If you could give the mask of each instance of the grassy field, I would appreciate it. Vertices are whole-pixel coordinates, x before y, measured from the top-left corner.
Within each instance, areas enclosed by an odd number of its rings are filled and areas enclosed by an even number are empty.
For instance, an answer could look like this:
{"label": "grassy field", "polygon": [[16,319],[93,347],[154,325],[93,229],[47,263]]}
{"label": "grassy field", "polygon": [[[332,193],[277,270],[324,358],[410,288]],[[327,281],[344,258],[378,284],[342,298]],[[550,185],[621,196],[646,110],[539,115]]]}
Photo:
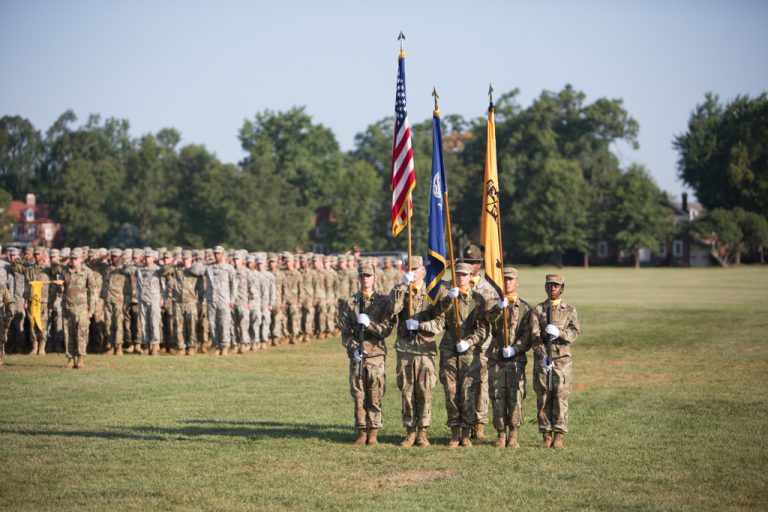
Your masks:
{"label": "grassy field", "polygon": [[[9,356],[0,371],[0,509],[7,510],[534,510],[741,510],[767,509],[768,498],[768,268],[712,269],[566,269],[566,299],[580,310],[582,334],[574,348],[575,389],[571,401],[571,430],[564,451],[538,449],[532,385],[529,381],[520,450],[498,450],[488,445],[449,451],[442,387],[436,387],[431,448],[400,449],[399,394],[394,381],[394,351],[389,360],[381,447],[353,447],[352,406],[347,386],[346,359],[337,339],[225,358],[208,356],[186,357],[90,356],[84,371],[64,370],[64,356]],[[522,296],[536,303],[543,298],[543,269],[522,268]]]}

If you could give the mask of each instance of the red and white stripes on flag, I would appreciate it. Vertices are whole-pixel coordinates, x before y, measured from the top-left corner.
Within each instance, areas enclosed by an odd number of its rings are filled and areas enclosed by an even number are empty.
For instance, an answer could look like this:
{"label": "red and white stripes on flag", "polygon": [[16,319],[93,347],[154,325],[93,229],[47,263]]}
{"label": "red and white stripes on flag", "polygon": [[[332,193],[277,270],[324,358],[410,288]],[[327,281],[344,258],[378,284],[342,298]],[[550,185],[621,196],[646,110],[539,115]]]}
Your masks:
{"label": "red and white stripes on flag", "polygon": [[395,237],[406,227],[412,215],[412,206],[411,193],[415,185],[415,178],[410,127],[407,116],[405,70],[404,64],[405,52],[400,52],[398,59],[398,69],[396,93],[394,137],[391,176],[392,204],[392,233]]}

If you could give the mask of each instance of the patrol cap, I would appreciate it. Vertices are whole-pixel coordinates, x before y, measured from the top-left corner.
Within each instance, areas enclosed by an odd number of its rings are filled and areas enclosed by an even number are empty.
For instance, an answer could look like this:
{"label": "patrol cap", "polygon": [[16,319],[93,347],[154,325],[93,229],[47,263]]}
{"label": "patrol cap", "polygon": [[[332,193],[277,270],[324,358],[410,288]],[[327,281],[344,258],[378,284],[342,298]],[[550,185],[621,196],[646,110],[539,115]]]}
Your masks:
{"label": "patrol cap", "polygon": [[123,258],[128,259],[132,258],[133,256],[133,249],[129,248],[126,248],[123,252],[122,254]]}
{"label": "patrol cap", "polygon": [[411,269],[415,269],[420,267],[423,266],[423,260],[422,256],[418,255],[416,255],[411,257],[410,263],[410,267]]}
{"label": "patrol cap", "polygon": [[514,279],[518,277],[518,271],[515,267],[511,266],[504,266],[503,273],[504,277]]}
{"label": "patrol cap", "polygon": [[279,258],[278,257],[276,253],[270,252],[267,255],[267,260],[270,261],[278,261]]}
{"label": "patrol cap", "polygon": [[266,261],[266,255],[263,253],[256,253],[254,256],[254,261],[257,263],[265,263]]}
{"label": "patrol cap", "polygon": [[17,256],[20,254],[20,250],[16,247],[10,247],[8,250],[8,255],[13,256]]}
{"label": "patrol cap", "polygon": [[251,254],[248,254],[245,259],[247,263],[254,263],[256,262],[256,258],[255,255]]}
{"label": "patrol cap", "polygon": [[287,261],[293,261],[294,257],[293,254],[287,251],[286,251],[281,254],[282,259],[283,259]]}
{"label": "patrol cap", "polygon": [[110,252],[110,255],[113,257],[118,257],[122,256],[122,250],[118,248],[112,248]]}
{"label": "patrol cap", "polygon": [[464,274],[468,275],[472,273],[472,271],[471,266],[467,263],[461,262],[463,263],[460,263],[456,264],[455,272],[458,274]]}
{"label": "patrol cap", "polygon": [[28,247],[25,247],[25,254],[28,253],[34,253],[34,247],[30,246],[26,246]]}
{"label": "patrol cap", "polygon": [[481,251],[479,247],[475,245],[471,244],[465,247],[462,254],[462,258],[464,262],[471,263],[479,263],[483,260],[483,256]]}
{"label": "patrol cap", "polygon": [[167,250],[163,253],[163,258],[166,259],[173,259],[173,253]]}
{"label": "patrol cap", "polygon": [[71,250],[71,258],[82,258],[83,256],[83,249],[79,247],[77,247]]}
{"label": "patrol cap", "polygon": [[158,257],[158,252],[154,250],[151,250],[145,253],[145,257],[150,258],[157,259]]}
{"label": "patrol cap", "polygon": [[133,252],[133,257],[136,258],[143,258],[145,254],[145,251],[142,249],[135,249]]}
{"label": "patrol cap", "polygon": [[60,257],[60,250],[54,248],[53,250],[52,248],[50,254],[51,258],[56,257]]}
{"label": "patrol cap", "polygon": [[88,255],[90,258],[94,258],[98,257],[99,253],[98,249],[94,248],[88,251]]}
{"label": "patrol cap", "polygon": [[63,247],[61,251],[61,257],[64,258],[69,258],[71,255],[71,248],[67,247]]}
{"label": "patrol cap", "polygon": [[193,251],[191,250],[185,250],[181,251],[181,257],[184,259],[191,259],[193,256]]}
{"label": "patrol cap", "polygon": [[223,246],[219,245],[217,245],[213,250],[213,252],[214,254],[219,253],[224,253],[226,252]]}
{"label": "patrol cap", "polygon": [[213,249],[209,248],[206,248],[204,251],[204,256],[207,257],[211,256],[211,258],[214,254],[214,253]]}
{"label": "patrol cap", "polygon": [[375,275],[375,271],[373,265],[369,262],[362,262],[358,269],[358,274],[361,275]]}
{"label": "patrol cap", "polygon": [[145,247],[144,246],[143,251],[145,255],[149,253],[149,252],[153,250],[153,248],[149,247]]}
{"label": "patrol cap", "polygon": [[564,285],[564,277],[563,275],[555,274],[547,274],[545,280],[545,284],[553,283],[556,284]]}
{"label": "patrol cap", "polygon": [[179,258],[183,257],[183,251],[181,247],[176,247],[178,248],[174,248],[172,254],[174,258]]}
{"label": "patrol cap", "polygon": [[37,255],[38,254],[45,254],[45,248],[41,246],[35,246],[33,250],[33,254]]}
{"label": "patrol cap", "polygon": [[99,255],[100,257],[104,257],[108,255],[108,250],[105,248],[103,247],[98,249]]}
{"label": "patrol cap", "polygon": [[195,249],[191,251],[192,253],[192,257],[198,259],[202,258],[204,255],[204,251],[203,251],[199,249]]}

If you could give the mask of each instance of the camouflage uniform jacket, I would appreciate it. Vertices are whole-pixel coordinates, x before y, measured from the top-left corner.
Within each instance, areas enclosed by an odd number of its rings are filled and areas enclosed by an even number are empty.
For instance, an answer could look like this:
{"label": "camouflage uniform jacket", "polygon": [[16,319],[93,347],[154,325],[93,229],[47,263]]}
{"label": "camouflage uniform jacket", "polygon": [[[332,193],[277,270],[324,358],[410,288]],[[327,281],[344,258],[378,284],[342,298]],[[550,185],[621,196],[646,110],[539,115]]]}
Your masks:
{"label": "camouflage uniform jacket", "polygon": [[44,283],[41,289],[41,293],[40,304],[47,304],[50,299],[51,303],[55,297],[55,287],[50,287],[49,283],[50,279],[49,267],[42,267],[37,265],[33,265],[26,268],[26,288],[24,296],[25,300],[30,301],[31,299],[31,288],[29,283],[33,281],[40,281]]}
{"label": "camouflage uniform jacket", "polygon": [[218,264],[214,263],[206,268],[205,273],[207,277],[206,284],[205,299],[209,305],[214,304],[218,306],[233,304],[236,294],[236,283],[235,270],[231,265],[224,263]]}
{"label": "camouflage uniform jacket", "polygon": [[121,266],[110,266],[105,277],[102,290],[102,297],[107,303],[112,304],[123,305],[130,300],[130,276],[126,271],[125,267]]}
{"label": "camouflage uniform jacket", "polygon": [[272,304],[278,307],[283,304],[283,297],[284,275],[283,271],[279,269],[275,269],[277,270],[268,272],[272,277],[274,288],[274,298]]}
{"label": "camouflage uniform jacket", "polygon": [[[526,352],[531,348],[533,340],[533,306],[518,297],[507,309],[507,334],[510,339],[510,345],[515,351],[515,355],[512,359],[527,362]],[[501,309],[494,304],[487,312],[486,317],[491,324],[492,341],[486,353],[490,361],[503,361],[502,352],[504,341],[503,315]]]}
{"label": "camouflage uniform jacket", "polygon": [[26,288],[26,265],[19,261],[16,261],[10,264],[9,283],[9,289],[11,292],[17,305],[23,305]]}
{"label": "camouflage uniform jacket", "polygon": [[202,273],[199,268],[197,274],[191,268],[185,268],[182,264],[169,268],[165,271],[170,274],[169,279],[169,296],[175,304],[197,304],[200,300],[201,289],[200,284]]}
{"label": "camouflage uniform jacket", "polygon": [[282,296],[284,304],[292,304],[296,305],[299,304],[302,275],[297,269],[286,269],[284,272],[283,287]]}
{"label": "camouflage uniform jacket", "polygon": [[369,316],[371,323],[363,331],[363,348],[368,358],[381,356],[385,356],[387,351],[385,341],[394,326],[395,318],[390,315],[387,296],[374,292],[369,297],[364,298],[362,292],[358,292],[340,304],[339,321],[342,338],[341,342],[350,356],[358,347],[361,325],[357,323],[357,316],[360,312],[360,301],[363,300],[363,312]]}
{"label": "camouflage uniform jacket", "polygon": [[[552,344],[553,359],[571,356],[571,344],[575,342],[580,332],[579,320],[576,308],[561,300],[560,305],[552,307],[551,322],[560,329],[560,337]],[[546,354],[545,328],[547,324],[547,311],[548,299],[536,306],[533,313],[532,328],[533,337],[532,348],[536,355],[543,358]]]}
{"label": "camouflage uniform jacket", "polygon": [[255,304],[259,305],[260,294],[257,288],[257,283],[255,282],[253,274],[251,270],[245,266],[243,266],[235,270],[236,285],[235,286],[235,298],[234,303],[239,306],[246,306]]}
{"label": "camouflage uniform jacket", "polygon": [[336,272],[330,269],[324,269],[323,274],[325,283],[326,297],[326,304],[334,304],[338,296],[336,288]]}
{"label": "camouflage uniform jacket", "polygon": [[161,277],[161,268],[154,264],[150,267],[145,266],[135,267],[130,270],[135,273],[136,281],[136,288],[134,291],[135,297],[143,304],[159,303],[164,298],[164,289]]}
{"label": "camouflage uniform jacket", "polygon": [[[443,330],[445,323],[445,315],[440,302],[434,305],[430,305],[426,296],[426,287],[423,283],[417,290],[413,285],[398,284],[390,293],[388,301],[391,315],[396,316],[398,320],[397,335],[395,346],[396,351],[421,355],[435,355],[437,350],[435,338]],[[415,334],[411,335],[406,328],[406,321],[409,318],[419,321],[419,327]],[[412,314],[408,316],[410,300]]]}
{"label": "camouflage uniform jacket", "polygon": [[305,307],[315,305],[315,300],[314,296],[315,288],[316,273],[314,269],[307,268],[301,270],[300,273],[301,278],[299,282],[299,300],[301,305]]}
{"label": "camouflage uniform jacket", "polygon": [[487,337],[490,328],[485,317],[485,299],[478,293],[470,290],[467,294],[460,293],[456,300],[458,305],[459,333],[460,339],[456,339],[456,311],[453,300],[446,293],[442,293],[440,301],[441,308],[445,311],[445,329],[440,345],[440,354],[449,357],[456,355],[455,345],[461,340],[468,342],[472,351],[479,353],[483,343]]}
{"label": "camouflage uniform jacket", "polygon": [[348,297],[352,294],[349,284],[348,276],[347,275],[346,270],[339,269],[335,271],[335,277],[336,285],[335,283],[336,296],[341,299]]}
{"label": "camouflage uniform jacket", "polygon": [[78,271],[71,266],[67,267],[64,274],[63,295],[63,306],[64,310],[78,312],[86,312],[90,315],[95,311],[97,299],[100,292],[97,281],[92,270],[83,264]]}

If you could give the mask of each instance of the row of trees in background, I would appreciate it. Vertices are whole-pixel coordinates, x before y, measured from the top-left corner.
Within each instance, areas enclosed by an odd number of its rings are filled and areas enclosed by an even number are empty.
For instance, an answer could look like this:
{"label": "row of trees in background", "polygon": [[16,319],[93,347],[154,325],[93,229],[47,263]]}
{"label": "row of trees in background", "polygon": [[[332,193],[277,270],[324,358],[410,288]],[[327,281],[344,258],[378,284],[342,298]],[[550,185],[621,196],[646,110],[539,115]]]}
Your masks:
{"label": "row of trees in background", "polygon": [[[393,121],[389,117],[372,124],[356,136],[353,150],[342,152],[332,130],[314,121],[302,107],[283,112],[263,111],[244,123],[238,135],[246,157],[238,164],[224,163],[202,145],[191,144],[180,147],[180,133],[172,128],[132,138],[128,121],[91,115],[81,126],[71,111],[66,112],[43,134],[23,117],[7,116],[0,119],[0,186],[16,199],[33,190],[41,202],[51,203],[65,228],[67,244],[140,246],[146,244],[202,247],[217,244],[265,250],[307,247],[317,207],[330,207],[335,221],[322,226],[330,250],[343,251],[356,244],[371,250],[401,249],[405,241],[391,238],[389,181]],[[561,262],[564,254],[580,253],[586,259],[599,240],[613,240],[627,253],[636,254],[642,246],[657,251],[660,241],[672,236],[671,218],[664,209],[664,195],[643,167],[635,164],[623,169],[612,149],[619,142],[637,147],[638,123],[626,112],[620,99],[600,99],[588,104],[584,94],[568,86],[558,92],[544,92],[526,109],[517,102],[517,90],[504,94],[496,103],[496,132],[505,250],[512,260]],[[746,246],[761,250],[767,236],[758,233],[768,214],[766,159],[766,95],[753,100],[741,98],[724,108],[710,95],[691,117],[689,131],[674,141],[680,152],[680,175],[712,212],[695,223],[699,235],[722,231],[727,241],[726,262]],[[448,175],[454,236],[478,239],[485,149],[485,119],[443,116],[446,171]],[[413,226],[414,251],[425,252],[428,185],[431,151],[431,123],[429,119],[412,125],[417,180]],[[755,213],[758,229],[739,227],[739,237],[729,228],[715,227],[718,207]]]}

